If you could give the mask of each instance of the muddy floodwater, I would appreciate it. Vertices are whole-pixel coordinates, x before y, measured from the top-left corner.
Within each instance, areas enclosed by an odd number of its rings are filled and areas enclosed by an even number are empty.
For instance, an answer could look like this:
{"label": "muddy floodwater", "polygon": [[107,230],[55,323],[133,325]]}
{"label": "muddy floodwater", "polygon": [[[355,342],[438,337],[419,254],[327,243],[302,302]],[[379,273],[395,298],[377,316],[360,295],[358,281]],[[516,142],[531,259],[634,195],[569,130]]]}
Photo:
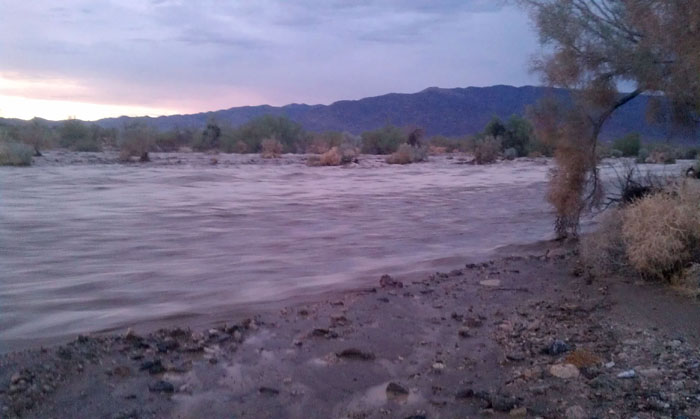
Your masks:
{"label": "muddy floodwater", "polygon": [[0,168],[0,352],[66,339],[77,334],[159,323],[171,325],[205,323],[264,304],[374,284],[379,275],[450,269],[462,266],[465,261],[483,259],[500,246],[533,242],[551,237],[552,216],[544,200],[546,175],[551,165],[547,160],[521,160],[488,166],[462,165],[458,158],[434,157],[428,163],[390,167],[377,157],[365,156],[357,166],[308,168],[300,155],[265,161],[256,156],[185,154],[154,154],[152,164],[115,164],[110,154],[76,154],[52,152],[41,158],[31,168]]}

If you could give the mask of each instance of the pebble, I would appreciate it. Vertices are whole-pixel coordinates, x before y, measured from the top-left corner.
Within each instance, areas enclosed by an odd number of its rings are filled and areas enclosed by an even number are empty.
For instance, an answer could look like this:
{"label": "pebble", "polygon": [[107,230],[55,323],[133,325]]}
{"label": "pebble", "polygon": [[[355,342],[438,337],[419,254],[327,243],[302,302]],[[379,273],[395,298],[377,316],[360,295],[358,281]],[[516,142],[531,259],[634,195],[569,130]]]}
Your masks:
{"label": "pebble", "polygon": [[404,387],[394,382],[390,382],[387,386],[386,389],[386,393],[389,398],[394,398],[406,396],[409,394],[409,391]]}
{"label": "pebble", "polygon": [[555,356],[568,352],[570,350],[570,346],[565,342],[560,339],[555,340],[548,346],[542,352],[550,355]]}
{"label": "pebble", "polygon": [[611,362],[606,363],[604,364],[605,368],[609,369],[614,367],[616,364],[616,363],[611,361]]}
{"label": "pebble", "polygon": [[577,367],[571,364],[556,364],[551,366],[549,370],[550,374],[558,378],[565,379],[577,378],[580,374],[580,373]]}
{"label": "pebble", "polygon": [[434,363],[433,362],[432,367],[433,371],[438,372],[440,372],[444,370],[445,369],[445,365],[443,362],[439,361]]}
{"label": "pebble", "polygon": [[631,369],[631,370],[624,371],[617,374],[617,378],[624,379],[630,379],[635,377],[636,375],[635,370]]}

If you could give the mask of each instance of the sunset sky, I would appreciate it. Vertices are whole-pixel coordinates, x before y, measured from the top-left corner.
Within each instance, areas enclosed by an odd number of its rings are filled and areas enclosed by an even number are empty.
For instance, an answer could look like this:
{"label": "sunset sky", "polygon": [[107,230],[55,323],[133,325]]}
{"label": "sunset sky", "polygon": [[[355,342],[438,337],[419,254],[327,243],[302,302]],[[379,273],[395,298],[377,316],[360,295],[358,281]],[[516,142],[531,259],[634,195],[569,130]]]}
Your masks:
{"label": "sunset sky", "polygon": [[391,92],[415,92],[430,86],[449,87],[538,84],[538,78],[528,72],[528,61],[537,50],[537,39],[525,12],[505,0],[418,0],[414,1],[324,0],[186,1],[182,0],[120,1],[52,1],[2,0],[0,10],[0,116],[28,119],[36,116],[56,120],[72,116],[87,120],[123,115],[155,115],[198,112],[246,105],[302,103],[317,104],[379,95]]}

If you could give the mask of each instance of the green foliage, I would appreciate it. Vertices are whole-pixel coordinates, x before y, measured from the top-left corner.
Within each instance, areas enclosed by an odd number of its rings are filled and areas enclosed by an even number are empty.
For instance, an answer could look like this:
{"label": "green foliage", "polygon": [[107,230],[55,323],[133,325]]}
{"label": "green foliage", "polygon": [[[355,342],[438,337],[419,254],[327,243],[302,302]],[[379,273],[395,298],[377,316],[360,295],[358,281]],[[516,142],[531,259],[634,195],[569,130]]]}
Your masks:
{"label": "green foliage", "polygon": [[613,149],[619,150],[624,157],[630,157],[637,156],[641,147],[641,136],[637,133],[630,133],[623,137],[619,138],[614,141],[612,145]]}
{"label": "green foliage", "polygon": [[92,129],[86,124],[76,119],[70,119],[63,122],[59,129],[59,143],[62,147],[81,152],[92,152],[101,151],[102,147],[99,138],[99,130]]}
{"label": "green foliage", "polygon": [[34,153],[34,149],[29,145],[12,141],[8,142],[0,142],[0,166],[30,166],[32,162],[32,157]]}
{"label": "green foliage", "polygon": [[159,151],[168,152],[176,151],[183,147],[189,147],[194,143],[195,135],[194,131],[190,129],[174,128],[176,129],[157,133],[155,140],[155,149]]}
{"label": "green foliage", "polygon": [[534,130],[532,124],[526,119],[516,115],[512,115],[505,124],[496,116],[487,124],[482,132],[476,137],[481,138],[491,137],[500,140],[502,147],[502,151],[513,148],[519,158],[531,152],[530,146],[535,140]]}
{"label": "green foliage", "polygon": [[210,117],[204,129],[193,144],[193,149],[200,151],[205,151],[219,148],[221,138],[222,130],[216,120]]}
{"label": "green foliage", "polygon": [[391,125],[385,125],[387,126],[375,130],[363,132],[361,135],[361,149],[363,153],[370,154],[390,154],[396,152],[401,144],[403,144],[406,140],[406,136],[401,128]]}
{"label": "green foliage", "polygon": [[256,118],[241,126],[232,133],[231,140],[242,141],[248,148],[249,152],[261,152],[262,148],[262,141],[266,139],[273,138],[280,142],[283,148],[283,153],[289,153],[304,152],[309,135],[304,130],[301,125],[284,116],[269,115],[265,115],[260,117]]}

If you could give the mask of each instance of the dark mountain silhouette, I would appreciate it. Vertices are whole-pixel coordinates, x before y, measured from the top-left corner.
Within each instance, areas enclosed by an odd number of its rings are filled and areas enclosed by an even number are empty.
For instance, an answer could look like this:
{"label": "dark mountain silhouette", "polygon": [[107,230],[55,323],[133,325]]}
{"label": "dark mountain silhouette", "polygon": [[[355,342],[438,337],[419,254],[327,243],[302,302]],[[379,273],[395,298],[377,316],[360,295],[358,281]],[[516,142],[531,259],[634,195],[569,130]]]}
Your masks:
{"label": "dark mountain silhouette", "polygon": [[[292,104],[280,107],[266,105],[237,107],[224,110],[186,115],[173,115],[154,118],[144,117],[134,118],[128,117],[110,118],[97,121],[102,127],[122,127],[126,121],[141,120],[160,129],[171,129],[177,127],[202,127],[211,116],[220,122],[237,126],[259,116],[267,114],[284,115],[301,124],[305,129],[313,131],[338,130],[356,134],[388,124],[423,127],[427,135],[461,136],[479,132],[494,115],[504,119],[514,114],[524,115],[528,106],[532,105],[548,94],[564,98],[570,97],[567,90],[531,86],[517,87],[500,85],[491,87],[445,88],[431,87],[417,93],[409,94],[394,93],[357,100],[345,100],[326,105]],[[640,96],[618,110],[606,124],[602,137],[607,139],[621,136],[636,131],[646,138],[662,140],[672,137],[684,139],[692,138],[688,133],[673,133],[668,127],[656,124],[651,126],[646,120],[645,114],[648,96]]]}

